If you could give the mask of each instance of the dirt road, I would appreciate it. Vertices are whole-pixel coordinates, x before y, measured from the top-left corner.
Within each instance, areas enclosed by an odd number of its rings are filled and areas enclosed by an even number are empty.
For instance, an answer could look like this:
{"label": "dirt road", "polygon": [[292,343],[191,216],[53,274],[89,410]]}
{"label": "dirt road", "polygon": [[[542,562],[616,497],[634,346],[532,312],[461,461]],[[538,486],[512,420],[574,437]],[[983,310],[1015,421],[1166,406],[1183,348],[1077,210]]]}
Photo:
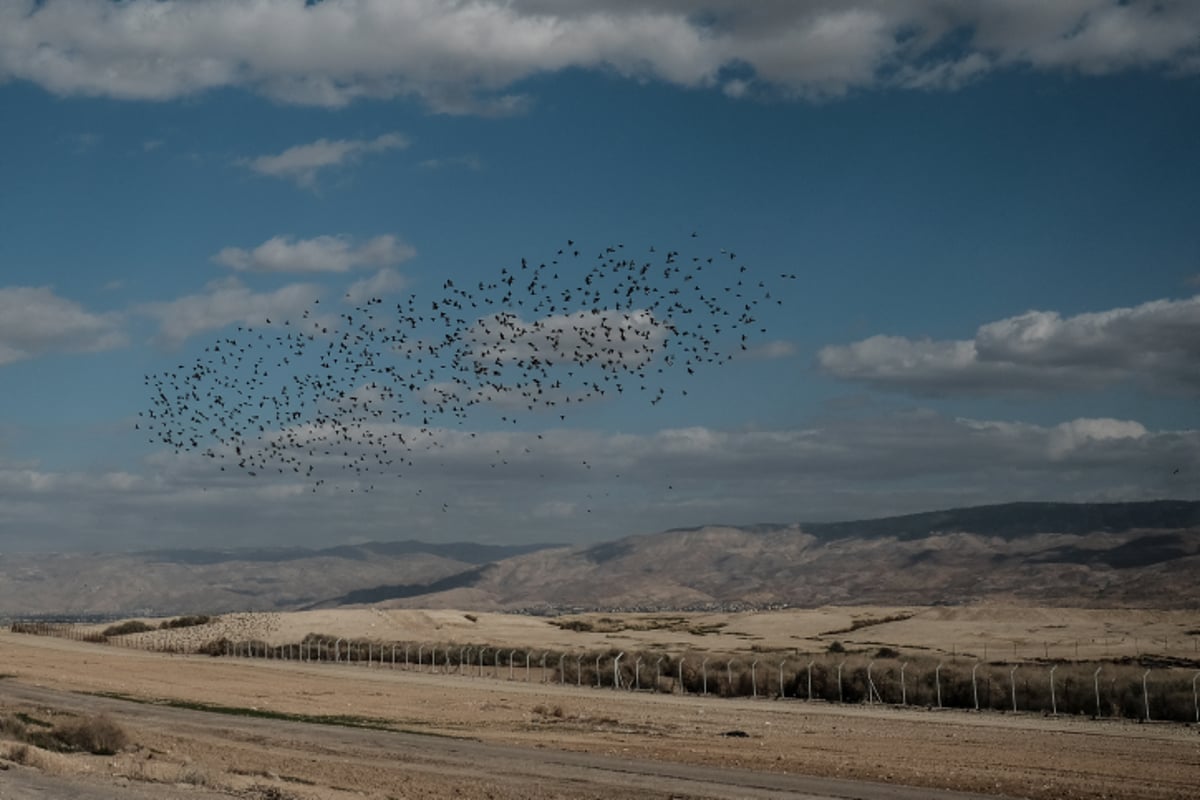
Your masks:
{"label": "dirt road", "polygon": [[[148,780],[186,788],[188,798],[217,789],[249,798],[432,797],[747,797],[815,797],[904,798],[933,797],[938,790],[1043,798],[1192,798],[1200,775],[1200,739],[1195,728],[1013,715],[928,712],[923,710],[655,695],[381,668],[168,656],[39,637],[0,635],[0,712],[21,708],[31,713],[105,713],[126,728],[137,746],[112,757],[59,757],[49,771],[57,775],[84,775],[102,789],[124,780],[133,788]],[[381,730],[239,716],[114,699],[81,692],[190,704],[215,704],[249,713],[340,716],[344,722],[387,726]]]}

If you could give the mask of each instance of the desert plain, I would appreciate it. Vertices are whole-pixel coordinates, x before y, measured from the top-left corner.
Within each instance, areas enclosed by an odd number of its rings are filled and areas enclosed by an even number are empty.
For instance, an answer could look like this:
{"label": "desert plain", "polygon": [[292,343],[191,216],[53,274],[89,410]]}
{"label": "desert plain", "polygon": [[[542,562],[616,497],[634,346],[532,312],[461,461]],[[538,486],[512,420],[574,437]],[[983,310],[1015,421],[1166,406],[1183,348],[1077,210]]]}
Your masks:
{"label": "desert plain", "polygon": [[0,633],[0,717],[49,726],[62,719],[105,717],[125,731],[127,743],[112,755],[52,752],[0,737],[0,797],[239,797],[264,799],[446,797],[832,797],[893,798],[988,796],[1043,798],[1192,798],[1200,784],[1200,728],[1195,723],[934,708],[927,702],[838,703],[774,696],[764,669],[764,689],[757,699],[554,683],[551,675],[489,664],[484,668],[372,665],[178,654],[212,637],[291,644],[311,633],[372,641],[431,642],[447,647],[544,649],[560,653],[660,651],[695,661],[710,657],[792,665],[824,657],[835,640],[849,659],[866,660],[880,647],[958,665],[999,658],[1034,671],[1056,662],[1152,659],[1179,667],[1195,660],[1200,614],[1184,611],[1066,609],[981,605],[956,607],[837,607],[729,614],[583,614],[554,618],[464,611],[357,608],[286,613],[227,614],[206,625],[134,634],[121,646],[7,632]]}

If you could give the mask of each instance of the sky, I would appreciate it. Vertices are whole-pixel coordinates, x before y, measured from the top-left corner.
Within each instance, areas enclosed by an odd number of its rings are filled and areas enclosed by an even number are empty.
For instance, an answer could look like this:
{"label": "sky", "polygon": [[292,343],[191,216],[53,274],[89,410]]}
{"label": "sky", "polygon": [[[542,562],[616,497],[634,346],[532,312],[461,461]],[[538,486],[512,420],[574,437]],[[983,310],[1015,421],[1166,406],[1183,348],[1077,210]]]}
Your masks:
{"label": "sky", "polygon": [[[589,543],[683,526],[856,519],[996,502],[1200,499],[1200,6],[1193,2],[861,0],[588,0],[404,0],[10,0],[0,5],[0,552],[132,550],[169,547],[324,546],[373,540]],[[657,274],[672,251],[683,265],[708,265],[691,284],[729,304],[736,279],[761,289],[744,339],[700,313],[669,320],[663,308],[626,307],[648,325],[645,376],[624,392],[588,393],[515,408],[512,382],[455,413],[428,413],[438,377],[408,371],[400,393],[375,400],[388,415],[360,417],[353,463],[375,466],[366,476],[327,456],[314,476],[304,469],[237,469],[225,431],[176,448],[151,429],[158,382],[213,361],[212,346],[324,324],[308,351],[343,338],[371,307],[382,329],[447,297],[448,287],[487,287],[542,264],[559,278],[556,300],[614,253]],[[559,318],[596,326],[621,310],[523,304],[480,288],[495,304],[464,309],[459,334],[508,311],[526,336]],[[315,403],[239,442],[250,454],[330,413]],[[665,342],[666,323],[680,335],[711,335],[724,357],[686,365]],[[216,364],[205,378],[265,400],[278,393]],[[389,467],[370,449],[402,431],[422,442]],[[308,356],[284,367],[284,382],[318,381],[324,368]],[[566,361],[541,377],[578,382],[595,367]],[[379,343],[381,358],[410,371],[413,356]],[[643,296],[668,297],[670,271]]]}

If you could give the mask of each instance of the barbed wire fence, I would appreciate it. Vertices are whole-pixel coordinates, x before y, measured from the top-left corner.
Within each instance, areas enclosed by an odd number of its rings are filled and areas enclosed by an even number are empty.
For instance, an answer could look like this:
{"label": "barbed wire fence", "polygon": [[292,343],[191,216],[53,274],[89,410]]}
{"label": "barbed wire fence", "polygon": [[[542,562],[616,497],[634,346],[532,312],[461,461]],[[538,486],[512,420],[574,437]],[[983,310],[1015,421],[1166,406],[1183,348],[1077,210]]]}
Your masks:
{"label": "barbed wire fence", "polygon": [[890,647],[875,652],[754,652],[747,654],[672,653],[656,649],[626,652],[616,649],[571,651],[429,641],[387,641],[310,633],[298,642],[274,643],[260,639],[198,638],[180,642],[156,634],[162,628],[126,623],[97,632],[95,626],[45,621],[13,621],[10,631],[165,653],[351,666],[536,683],[554,683],[584,689],[604,689],[713,697],[786,700],[819,703],[1016,713],[1139,721],[1200,724],[1200,660],[1150,655],[1100,660],[980,658],[964,652],[941,657],[923,654],[906,657]]}

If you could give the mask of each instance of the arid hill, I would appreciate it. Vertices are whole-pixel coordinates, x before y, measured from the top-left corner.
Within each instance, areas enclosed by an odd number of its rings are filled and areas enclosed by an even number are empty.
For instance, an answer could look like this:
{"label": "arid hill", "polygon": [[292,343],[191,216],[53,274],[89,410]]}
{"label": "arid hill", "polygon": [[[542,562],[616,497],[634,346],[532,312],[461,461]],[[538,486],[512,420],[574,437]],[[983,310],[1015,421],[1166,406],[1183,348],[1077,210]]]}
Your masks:
{"label": "arid hill", "polygon": [[184,550],[121,554],[0,555],[0,616],[168,614],[300,609],[372,604],[388,607],[463,608],[486,610],[703,609],[774,606],[956,604],[988,600],[1008,603],[1085,607],[1196,608],[1200,603],[1195,577],[1200,571],[1200,502],[1164,501],[1104,504],[1024,503],[956,509],[856,522],[708,526],[632,536],[596,545],[499,547],[472,544],[374,543],[325,549]]}
{"label": "arid hill", "polygon": [[333,599],[332,604],[371,602],[395,607],[548,608],[700,608],[744,605],[907,604],[955,604],[986,600],[1059,606],[1192,608],[1200,604],[1195,577],[1200,571],[1200,504],[1180,502],[1104,504],[1015,504],[958,509],[870,521],[823,524],[733,526],[720,525],[635,536],[591,547],[546,549],[470,570],[426,586],[388,585]]}

